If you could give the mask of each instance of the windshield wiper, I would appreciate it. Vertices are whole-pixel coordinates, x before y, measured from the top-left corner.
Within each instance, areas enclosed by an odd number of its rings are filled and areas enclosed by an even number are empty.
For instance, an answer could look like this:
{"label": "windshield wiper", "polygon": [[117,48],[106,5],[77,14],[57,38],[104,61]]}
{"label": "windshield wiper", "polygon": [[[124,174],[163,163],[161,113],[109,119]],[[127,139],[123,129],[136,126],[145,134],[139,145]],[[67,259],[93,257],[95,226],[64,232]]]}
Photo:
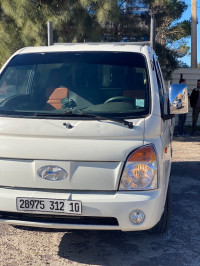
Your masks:
{"label": "windshield wiper", "polygon": [[[43,116],[56,117],[63,116],[65,117],[69,115],[70,116],[72,115],[73,117],[73,112],[71,111],[67,111],[63,112],[38,112],[34,115],[39,116]],[[75,115],[76,117],[76,114]]]}
{"label": "windshield wiper", "polygon": [[88,117],[92,117],[97,119],[98,120],[109,120],[115,122],[120,123],[126,126],[128,126],[128,128],[132,129],[134,127],[133,123],[128,121],[124,119],[110,118],[99,115],[92,114],[90,113],[86,113],[78,109],[76,109],[72,111],[76,111],[79,113],[77,114],[83,115]]}
{"label": "windshield wiper", "polygon": [[59,112],[43,113],[39,113],[41,112],[36,113],[36,116],[47,117],[47,116],[52,117],[62,117],[71,116],[69,117],[78,116],[83,116],[87,117],[96,118],[98,120],[109,120],[115,122],[120,123],[126,126],[131,129],[133,128],[133,123],[128,121],[124,119],[110,118],[102,116],[89,113],[84,112],[78,109],[73,109],[75,110],[71,110],[60,113]]}

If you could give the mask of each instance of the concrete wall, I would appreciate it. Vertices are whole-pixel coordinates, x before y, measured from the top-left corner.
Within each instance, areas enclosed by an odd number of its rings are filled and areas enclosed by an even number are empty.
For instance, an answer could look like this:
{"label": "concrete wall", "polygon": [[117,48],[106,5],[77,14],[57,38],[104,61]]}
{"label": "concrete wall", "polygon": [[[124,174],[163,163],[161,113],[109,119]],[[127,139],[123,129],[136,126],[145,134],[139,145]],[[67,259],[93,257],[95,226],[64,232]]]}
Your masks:
{"label": "concrete wall", "polygon": [[[194,68],[182,68],[175,70],[172,75],[172,83],[179,83],[179,81],[182,73],[182,78],[186,80],[188,88],[189,94],[191,94],[192,90],[196,87],[197,83],[197,80],[200,79],[200,69]],[[187,115],[186,123],[184,124],[188,125],[192,125],[192,109],[189,103],[189,111]],[[199,116],[197,125],[198,124],[200,127],[200,116]],[[177,117],[176,120],[177,122]]]}

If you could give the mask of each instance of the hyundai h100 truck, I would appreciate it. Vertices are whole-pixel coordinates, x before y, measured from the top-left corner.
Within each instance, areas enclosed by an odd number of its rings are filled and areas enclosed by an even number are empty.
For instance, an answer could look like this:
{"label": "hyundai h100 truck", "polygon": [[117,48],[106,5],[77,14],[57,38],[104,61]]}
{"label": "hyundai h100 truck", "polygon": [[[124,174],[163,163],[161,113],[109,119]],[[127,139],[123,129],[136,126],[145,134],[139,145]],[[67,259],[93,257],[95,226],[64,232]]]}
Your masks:
{"label": "hyundai h100 truck", "polygon": [[[164,233],[169,228],[171,208],[171,199],[169,183],[172,149],[171,145],[173,130],[172,115],[187,112],[187,88],[185,84],[173,84],[166,90],[161,71],[156,55],[150,47],[142,43],[85,43],[83,44],[62,44],[45,47],[29,47],[21,49],[12,56],[1,70],[0,77],[0,148],[1,152],[0,165],[0,222],[16,225],[64,229],[86,229],[131,231],[148,230],[154,233]],[[177,109],[173,103],[181,97],[182,107]]]}

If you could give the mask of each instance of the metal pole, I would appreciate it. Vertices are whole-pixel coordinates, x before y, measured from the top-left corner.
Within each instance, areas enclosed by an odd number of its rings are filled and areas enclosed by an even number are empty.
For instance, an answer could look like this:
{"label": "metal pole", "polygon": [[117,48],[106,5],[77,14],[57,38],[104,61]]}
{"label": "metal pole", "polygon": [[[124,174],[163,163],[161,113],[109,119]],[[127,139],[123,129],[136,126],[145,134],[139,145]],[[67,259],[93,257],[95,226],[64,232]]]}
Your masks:
{"label": "metal pole", "polygon": [[47,29],[48,41],[48,46],[54,45],[53,44],[53,29],[52,22],[48,21],[47,25]]}
{"label": "metal pole", "polygon": [[195,0],[191,0],[191,67],[193,68],[197,68],[197,1]]}
{"label": "metal pole", "polygon": [[155,16],[151,13],[150,12],[151,17],[151,21],[150,32],[150,40],[151,46],[154,50],[155,48],[155,39],[156,31],[155,20]]}

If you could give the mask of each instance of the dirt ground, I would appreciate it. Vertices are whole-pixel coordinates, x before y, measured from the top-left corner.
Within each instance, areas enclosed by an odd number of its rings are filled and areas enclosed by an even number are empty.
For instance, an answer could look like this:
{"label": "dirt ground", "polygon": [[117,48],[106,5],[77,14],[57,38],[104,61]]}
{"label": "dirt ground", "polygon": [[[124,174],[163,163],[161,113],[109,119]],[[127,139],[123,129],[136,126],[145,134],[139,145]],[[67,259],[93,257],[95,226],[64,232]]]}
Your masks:
{"label": "dirt ground", "polygon": [[163,236],[158,236],[150,235],[145,232],[134,232],[130,233],[99,231],[60,231],[41,229],[16,228],[4,224],[0,224],[0,265],[5,266],[28,265],[50,265],[54,266],[65,265],[115,265],[152,266],[177,265],[200,266],[200,250],[199,246],[200,240],[200,149],[200,135],[199,137],[175,138],[173,144],[173,157],[171,182],[173,201],[173,210],[171,226],[169,232]]}

